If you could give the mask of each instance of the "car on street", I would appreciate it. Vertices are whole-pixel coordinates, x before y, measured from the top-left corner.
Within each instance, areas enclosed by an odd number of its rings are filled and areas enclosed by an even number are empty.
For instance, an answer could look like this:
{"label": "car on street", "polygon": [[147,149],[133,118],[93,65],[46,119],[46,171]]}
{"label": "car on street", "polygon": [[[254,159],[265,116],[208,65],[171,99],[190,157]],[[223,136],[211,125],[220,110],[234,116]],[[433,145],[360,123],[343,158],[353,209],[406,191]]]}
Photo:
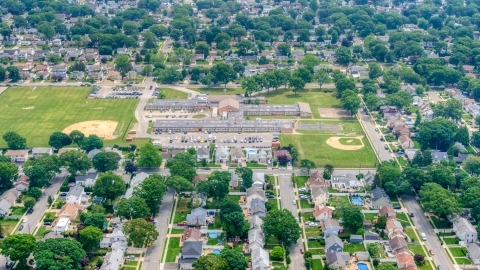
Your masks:
{"label": "car on street", "polygon": [[434,252],[431,248],[429,251],[432,256],[434,256]]}
{"label": "car on street", "polygon": [[442,266],[440,265],[438,265],[437,268],[437,270],[442,270]]}
{"label": "car on street", "polygon": [[384,146],[385,150],[389,150],[388,146],[386,145]]}
{"label": "car on street", "polygon": [[25,223],[29,220],[26,218],[24,218],[22,222],[23,223]]}
{"label": "car on street", "polygon": [[33,213],[33,208],[29,208],[31,209],[28,209],[27,213],[29,214]]}
{"label": "car on street", "polygon": [[294,200],[292,200],[293,205],[296,205],[296,201]]}
{"label": "car on street", "polygon": [[60,193],[60,196],[67,196],[67,193],[63,192],[65,193]]}
{"label": "car on street", "polygon": [[21,231],[24,227],[25,226],[21,225],[20,226],[18,230]]}
{"label": "car on street", "polygon": [[409,213],[410,217],[414,217],[414,213],[410,213],[410,215]]}
{"label": "car on street", "polygon": [[267,195],[266,198],[269,198],[272,199],[276,197],[273,195]]}
{"label": "car on street", "polygon": [[13,262],[6,262],[5,267],[7,268],[11,268],[13,266]]}
{"label": "car on street", "polygon": [[179,222],[178,221],[177,226],[186,226],[186,222]]}
{"label": "car on street", "polygon": [[302,247],[300,250],[301,255],[302,254],[304,254],[304,251]]}

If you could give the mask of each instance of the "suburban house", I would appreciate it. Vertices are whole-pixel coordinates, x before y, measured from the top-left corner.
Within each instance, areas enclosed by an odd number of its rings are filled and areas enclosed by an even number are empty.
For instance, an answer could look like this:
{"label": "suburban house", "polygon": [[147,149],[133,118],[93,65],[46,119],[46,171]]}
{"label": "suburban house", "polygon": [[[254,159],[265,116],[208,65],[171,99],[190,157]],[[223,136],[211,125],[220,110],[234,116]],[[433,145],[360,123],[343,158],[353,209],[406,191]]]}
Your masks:
{"label": "suburban house", "polygon": [[122,230],[123,229],[123,225],[121,222],[117,222],[114,226],[112,233],[106,234],[105,234],[103,238],[100,242],[100,248],[108,248],[112,247],[115,243],[119,242],[127,244],[127,238],[124,234]]}
{"label": "suburban house", "polygon": [[322,232],[323,230],[324,237],[328,237],[332,235],[338,235],[338,234],[343,232],[343,227],[341,227],[338,220],[336,219],[328,219],[324,220],[321,220],[320,223],[322,227]]}
{"label": "suburban house", "polygon": [[263,199],[261,200],[265,200],[265,191],[262,189],[256,186],[252,186],[246,190],[246,205],[251,205],[252,200],[256,198]]}
{"label": "suburban house", "polygon": [[236,148],[231,148],[230,154],[231,158],[231,162],[234,163],[240,163],[245,160],[245,156],[243,151],[242,148],[238,147],[234,147]]}
{"label": "suburban house", "polygon": [[372,208],[379,209],[384,206],[392,206],[391,200],[390,199],[383,188],[378,187],[371,191],[372,195],[371,202],[372,200]]}
{"label": "suburban house", "polygon": [[36,147],[32,149],[32,157],[35,158],[42,156],[44,154],[52,155],[53,153],[53,148],[36,148]]}
{"label": "suburban house", "polygon": [[398,142],[401,148],[405,149],[409,149],[414,148],[414,143],[409,136],[405,135],[400,135],[398,139]]}
{"label": "suburban house", "polygon": [[329,198],[328,188],[327,187],[317,186],[312,186],[311,189],[311,202],[316,205],[322,205],[328,202]]}
{"label": "suburban house", "polygon": [[256,198],[251,201],[249,212],[249,214],[252,216],[260,216],[265,217],[266,215],[267,210],[265,205],[265,201],[259,198]]}
{"label": "suburban house", "polygon": [[195,262],[202,256],[203,245],[203,241],[187,241],[182,244],[184,245],[183,246],[180,255],[179,261],[180,265],[180,269],[191,270],[189,269],[194,269],[192,265]]}
{"label": "suburban house", "polygon": [[389,219],[396,219],[396,213],[392,206],[384,206],[380,208],[379,213],[380,216],[385,216]]}
{"label": "suburban house", "polygon": [[201,237],[201,231],[195,228],[186,228],[182,236],[182,240],[183,242],[192,241],[200,241]]}
{"label": "suburban house", "polygon": [[252,217],[251,217],[249,221],[250,229],[261,228],[262,224],[263,224],[263,220],[258,216],[254,216]]}
{"label": "suburban house", "polygon": [[405,240],[405,238],[400,236],[396,236],[389,240],[389,244],[394,254],[398,252],[397,251],[403,248],[408,248],[407,243]]}
{"label": "suburban house", "polygon": [[11,162],[15,162],[13,163],[20,162],[26,162],[28,159],[28,150],[7,150],[7,153],[6,151],[5,156],[10,158]]}
{"label": "suburban house", "polygon": [[52,226],[52,230],[57,233],[62,233],[67,231],[70,224],[71,223],[69,218],[59,218],[54,226]]}
{"label": "suburban house", "polygon": [[261,150],[257,152],[256,151],[248,154],[248,160],[250,161],[254,161],[260,163],[266,163],[267,158],[267,154],[266,151],[262,150]]}
{"label": "suburban house", "polygon": [[96,171],[91,171],[84,175],[79,175],[75,177],[76,186],[77,185],[79,185],[88,187],[92,187],[98,177],[98,172]]}
{"label": "suburban house", "polygon": [[346,189],[357,188],[358,184],[357,177],[353,174],[345,174],[347,175],[333,176],[332,176],[330,181],[331,183],[332,188],[339,189]]}
{"label": "suburban house", "polygon": [[20,194],[20,192],[14,188],[12,188],[6,191],[0,196],[0,200],[4,199],[12,205],[14,205],[16,201]]}
{"label": "suburban house", "polygon": [[84,188],[81,186],[73,186],[75,187],[71,187],[66,197],[66,202],[70,204],[80,204],[85,203],[88,201],[84,194]]}
{"label": "suburban house", "polygon": [[192,210],[190,214],[187,214],[186,219],[188,227],[189,226],[196,226],[194,227],[202,226],[206,226],[207,224],[207,210],[204,209],[199,207]]}
{"label": "suburban house", "polygon": [[10,204],[7,200],[3,199],[1,200],[0,201],[0,215],[2,216],[6,216],[9,212],[12,205],[13,204]]}
{"label": "suburban house", "polygon": [[198,148],[197,151],[197,161],[201,162],[204,158],[207,162],[210,162],[210,156],[209,158],[210,149],[208,148]]}
{"label": "suburban house", "polygon": [[314,216],[316,221],[324,220],[333,218],[332,217],[332,214],[333,210],[323,204],[319,205],[315,205],[313,213],[313,217]]}
{"label": "suburban house", "polygon": [[249,229],[248,235],[249,251],[252,252],[252,248],[256,246],[257,247],[263,248],[263,247],[265,244],[265,236],[261,228],[255,228],[250,230]]}
{"label": "suburban house", "polygon": [[125,242],[118,241],[111,245],[111,251],[106,254],[105,257],[104,262],[101,267],[100,270],[116,270],[120,269],[123,264],[124,260],[124,256],[126,252],[127,248],[127,243]]}
{"label": "suburban house", "polygon": [[468,253],[467,256],[472,260],[473,264],[478,265],[480,265],[480,248],[479,244],[475,243],[471,243],[466,245]]}
{"label": "suburban house", "polygon": [[265,184],[265,177],[264,173],[256,172],[254,172],[252,178],[253,182],[253,186],[256,186],[263,189]]}
{"label": "suburban house", "polygon": [[257,246],[256,246],[252,248],[251,253],[251,257],[252,269],[267,269],[270,267],[269,254],[269,253],[262,248]]}
{"label": "suburban house", "polygon": [[363,236],[361,235],[352,235],[354,234],[350,235],[350,243],[354,244],[355,243],[362,243],[363,241]]}
{"label": "suburban house", "polygon": [[385,230],[388,235],[392,238],[399,235],[402,236],[404,236],[403,231],[403,227],[401,223],[398,220],[394,219],[388,219],[386,223],[386,227]]}
{"label": "suburban house", "polygon": [[72,222],[79,220],[79,216],[85,209],[85,207],[77,204],[65,204],[57,213],[57,217],[60,218],[67,218]]}
{"label": "suburban house", "polygon": [[326,261],[329,266],[330,267],[334,269],[345,269],[349,264],[350,266],[350,254],[347,252],[338,252],[330,250],[327,250],[326,255]]}
{"label": "suburban house", "polygon": [[28,177],[24,174],[22,174],[13,185],[16,190],[21,191],[28,190],[29,186],[29,184]]}
{"label": "suburban house", "polygon": [[231,171],[231,179],[229,183],[229,188],[234,189],[238,188],[238,183],[240,179],[240,177],[234,172],[236,171]]}
{"label": "suburban house", "polygon": [[326,251],[330,251],[343,252],[343,248],[344,246],[342,240],[336,235],[331,235],[325,239],[325,249]]}
{"label": "suburban house", "polygon": [[315,171],[310,177],[307,182],[307,187],[306,185],[307,190],[309,190],[314,186],[327,187],[329,186],[329,182],[325,181],[322,174],[317,171]]}
{"label": "suburban house", "polygon": [[466,243],[474,243],[477,239],[477,231],[467,219],[460,217],[453,220],[452,219],[453,227],[453,231],[461,241],[463,241]]}
{"label": "suburban house", "polygon": [[227,162],[229,158],[229,148],[227,147],[220,147],[216,149],[216,163],[220,163]]}
{"label": "suburban house", "polygon": [[412,256],[408,253],[399,253],[397,254],[396,255],[397,263],[397,267],[403,270],[416,270],[418,269]]}

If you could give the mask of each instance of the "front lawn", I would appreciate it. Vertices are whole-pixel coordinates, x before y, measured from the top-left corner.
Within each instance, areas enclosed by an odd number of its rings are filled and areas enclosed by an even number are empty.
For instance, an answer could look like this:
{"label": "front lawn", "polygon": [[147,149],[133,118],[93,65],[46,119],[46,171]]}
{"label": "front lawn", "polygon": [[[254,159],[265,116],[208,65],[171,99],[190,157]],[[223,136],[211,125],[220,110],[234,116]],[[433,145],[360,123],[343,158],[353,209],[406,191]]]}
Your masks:
{"label": "front lawn", "polygon": [[459,243],[459,239],[457,238],[443,238],[443,242],[444,240],[445,244],[450,245],[457,244]]}
{"label": "front lawn", "polygon": [[267,168],[267,165],[263,164],[253,163],[248,162],[246,163],[248,168]]}
{"label": "front lawn", "polygon": [[348,244],[344,245],[344,250],[342,251],[350,253],[352,255],[356,252],[361,251],[365,251],[365,248],[363,244]]}
{"label": "front lawn", "polygon": [[450,251],[454,257],[461,257],[466,256],[467,252],[466,248],[462,247],[452,247],[448,249],[450,250]]}
{"label": "front lawn", "polygon": [[0,226],[1,226],[3,231],[3,235],[7,236],[11,234],[12,230],[15,228],[19,221],[20,220],[8,219],[3,219],[5,220],[0,220]]}
{"label": "front lawn", "polygon": [[307,202],[309,201],[307,200],[300,200],[300,204],[301,208],[306,208],[306,209],[315,207]]}
{"label": "front lawn", "polygon": [[373,222],[375,217],[379,215],[378,214],[372,213],[365,213],[364,212],[365,220],[369,220]]}
{"label": "front lawn", "polygon": [[241,95],[245,94],[245,90],[241,88],[226,88],[225,92],[223,87],[212,88],[214,87],[189,87],[186,89],[195,90],[193,91],[203,92],[204,94],[219,95],[232,95],[241,94]]}
{"label": "front lawn", "polygon": [[24,207],[12,207],[12,211],[11,214],[14,215],[21,216],[25,213],[27,209]]}
{"label": "front lawn", "polygon": [[309,248],[322,248],[320,247],[324,248],[323,247],[320,243],[321,242],[315,241],[308,241],[307,244]]}
{"label": "front lawn", "polygon": [[296,180],[297,186],[298,188],[305,187],[306,187],[306,182],[308,181],[309,177],[307,176],[296,176]]}
{"label": "front lawn", "polygon": [[313,260],[312,261],[312,270],[323,270],[323,268],[322,263],[320,259],[315,259]]}
{"label": "front lawn", "polygon": [[166,262],[168,263],[172,263],[176,261],[176,258],[179,254],[181,249],[180,244],[180,237],[171,237],[169,241],[167,254],[166,258]]}
{"label": "front lawn", "polygon": [[451,228],[452,228],[452,223],[446,219],[442,219],[442,220],[439,219],[435,216],[431,216],[431,218],[437,229],[441,229],[446,228],[444,229]]}
{"label": "front lawn", "polygon": [[469,265],[471,264],[471,261],[467,258],[455,258],[455,262],[456,260],[457,264],[462,265],[464,264]]}
{"label": "front lawn", "polygon": [[408,249],[414,254],[420,254],[424,256],[427,256],[425,251],[424,250],[421,245],[417,244],[408,244]]}
{"label": "front lawn", "polygon": [[170,234],[183,234],[185,230],[184,229],[180,229],[172,228]]}
{"label": "front lawn", "polygon": [[410,239],[414,241],[417,240],[417,236],[416,236],[413,228],[406,228],[405,231],[407,235]]}

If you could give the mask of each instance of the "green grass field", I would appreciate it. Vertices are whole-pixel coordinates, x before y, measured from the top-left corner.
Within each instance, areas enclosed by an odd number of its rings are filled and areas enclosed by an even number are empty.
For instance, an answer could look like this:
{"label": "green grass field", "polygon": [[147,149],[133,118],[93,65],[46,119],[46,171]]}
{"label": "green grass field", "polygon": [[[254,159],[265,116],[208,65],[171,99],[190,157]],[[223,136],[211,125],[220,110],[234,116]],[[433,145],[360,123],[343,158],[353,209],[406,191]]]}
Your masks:
{"label": "green grass field", "polygon": [[165,95],[164,99],[186,99],[188,98],[188,94],[184,92],[179,91],[174,89],[168,88],[161,88],[161,89],[158,95],[163,94]]}
{"label": "green grass field", "polygon": [[322,262],[320,259],[314,259],[316,260],[312,260],[312,270],[321,270],[323,269]]}
{"label": "green grass field", "polygon": [[417,240],[417,236],[416,236],[413,228],[406,228],[405,231],[407,235],[410,239],[410,240],[412,239]]}
{"label": "green grass field", "polygon": [[353,254],[354,253],[360,251],[365,251],[365,248],[363,244],[348,244],[344,245],[344,250],[342,251],[350,253],[352,256]]}
{"label": "green grass field", "polygon": [[453,248],[449,248],[451,253],[454,257],[461,257],[466,255],[467,253],[467,252],[466,248],[460,247],[451,247]]}
{"label": "green grass field", "polygon": [[171,237],[169,241],[167,254],[166,257],[166,261],[167,263],[171,262],[175,262],[176,257],[179,255],[181,247],[180,246],[180,237]]}
{"label": "green grass field", "polygon": [[340,150],[328,145],[325,141],[330,137],[323,135],[308,135],[304,134],[300,135],[280,135],[280,141],[283,146],[287,146],[290,144],[297,146],[299,153],[299,159],[308,159],[314,161],[318,168],[322,168],[326,164],[330,164],[337,168],[355,168],[359,167],[368,168],[373,168],[377,160],[368,140],[364,137],[362,140],[365,146],[358,150]]}
{"label": "green grass field", "polygon": [[228,95],[245,94],[245,90],[239,87],[237,88],[227,88],[225,93],[223,87],[210,88],[208,87],[187,87],[187,89],[193,90],[195,91],[202,92],[206,94],[219,95]]}
{"label": "green grass field", "polygon": [[357,120],[350,119],[346,120],[332,119],[326,120],[300,120],[298,124],[321,124],[338,125],[342,125],[342,130],[305,130],[297,129],[297,132],[304,134],[340,134],[338,133],[346,134],[350,134],[354,133],[357,135],[365,135],[360,125]]}
{"label": "green grass field", "polygon": [[[136,122],[133,116],[133,112],[138,100],[132,99],[87,99],[92,87],[36,87],[34,91],[32,87],[11,87],[0,95],[0,126],[2,127],[0,131],[0,136],[9,131],[14,131],[27,139],[27,146],[31,147],[48,146],[49,137],[53,132],[60,131],[72,124],[92,120],[108,120],[118,122],[117,131],[124,121],[125,124],[122,131],[125,132],[129,130],[128,125],[132,119]],[[124,142],[118,137],[116,140],[106,141],[106,144],[111,144]],[[6,142],[0,139],[0,147],[6,147]]]}
{"label": "green grass field", "polygon": [[456,244],[460,243],[459,242],[458,238],[443,238],[443,240],[447,245],[452,244],[450,245]]}
{"label": "green grass field", "polygon": [[455,262],[456,260],[457,264],[462,265],[464,264],[469,265],[471,264],[471,261],[467,258],[455,258]]}
{"label": "green grass field", "polygon": [[408,249],[414,254],[420,254],[424,256],[426,256],[426,254],[424,250],[421,245],[417,244],[408,244]]}

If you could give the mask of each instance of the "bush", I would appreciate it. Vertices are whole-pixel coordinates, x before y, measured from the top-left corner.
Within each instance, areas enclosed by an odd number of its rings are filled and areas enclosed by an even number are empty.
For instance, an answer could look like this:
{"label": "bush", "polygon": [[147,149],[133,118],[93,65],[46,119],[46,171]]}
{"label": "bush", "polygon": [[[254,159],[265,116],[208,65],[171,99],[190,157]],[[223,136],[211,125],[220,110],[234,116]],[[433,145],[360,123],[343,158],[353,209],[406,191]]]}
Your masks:
{"label": "bush", "polygon": [[270,253],[270,256],[272,260],[283,261],[284,256],[284,252],[283,248],[279,246],[275,246]]}
{"label": "bush", "polygon": [[289,255],[288,257],[287,255],[286,260],[287,265],[289,265],[291,263],[291,259]]}
{"label": "bush", "polygon": [[102,258],[98,258],[97,261],[96,265],[97,267],[101,267],[103,263],[104,262]]}

